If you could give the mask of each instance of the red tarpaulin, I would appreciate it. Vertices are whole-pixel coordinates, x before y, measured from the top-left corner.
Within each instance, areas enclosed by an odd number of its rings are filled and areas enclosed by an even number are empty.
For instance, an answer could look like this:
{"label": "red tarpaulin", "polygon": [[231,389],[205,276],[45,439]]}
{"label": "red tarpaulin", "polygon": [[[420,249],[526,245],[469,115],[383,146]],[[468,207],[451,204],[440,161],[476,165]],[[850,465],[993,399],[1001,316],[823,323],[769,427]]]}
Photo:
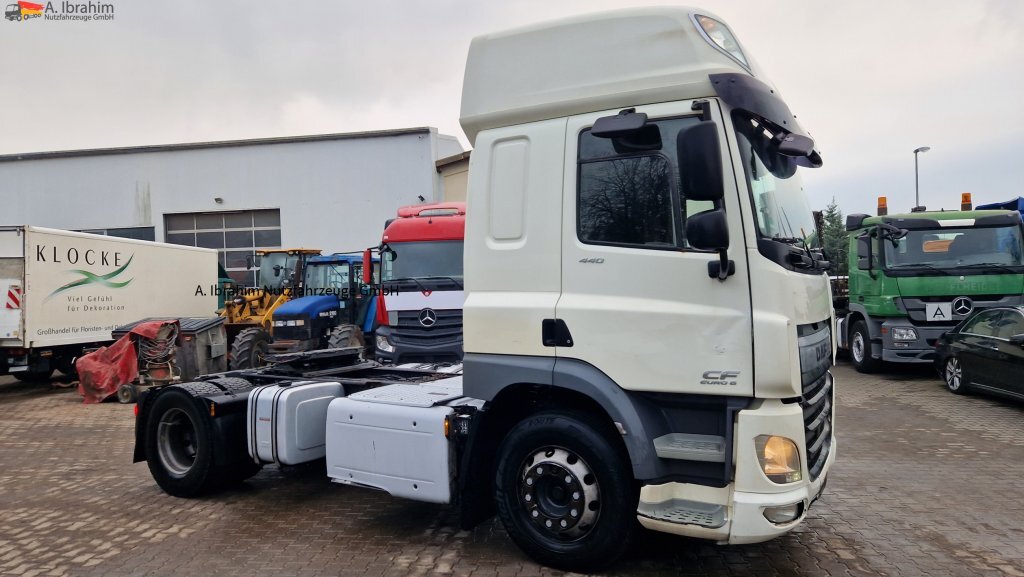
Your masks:
{"label": "red tarpaulin", "polygon": [[142,322],[109,347],[102,347],[96,351],[83,356],[76,361],[76,368],[79,378],[78,390],[86,404],[99,403],[108,397],[115,394],[121,385],[133,382],[138,377],[138,364],[136,351],[132,338],[132,334],[147,338],[155,338],[161,327],[167,324],[176,324],[177,320]]}

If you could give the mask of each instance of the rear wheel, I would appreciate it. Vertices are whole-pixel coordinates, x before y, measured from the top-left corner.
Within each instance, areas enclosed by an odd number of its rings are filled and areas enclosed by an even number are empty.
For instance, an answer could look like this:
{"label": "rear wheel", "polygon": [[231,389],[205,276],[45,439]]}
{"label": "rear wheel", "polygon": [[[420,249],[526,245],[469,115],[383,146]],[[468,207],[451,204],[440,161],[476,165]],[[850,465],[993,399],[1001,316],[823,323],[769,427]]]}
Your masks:
{"label": "rear wheel", "polygon": [[261,327],[246,328],[237,335],[231,348],[231,356],[229,366],[230,370],[237,370],[261,367],[267,364],[266,355],[272,337]]}
{"label": "rear wheel", "polygon": [[850,344],[850,354],[851,360],[856,370],[862,373],[871,373],[875,372],[881,368],[881,361],[872,357],[871,350],[872,350],[870,336],[866,324],[863,320],[859,320],[852,324],[849,340]]}
{"label": "rear wheel", "polygon": [[963,394],[969,391],[969,384],[967,380],[967,376],[963,369],[963,365],[955,354],[946,359],[943,375],[947,388],[952,392],[956,394]]}
{"label": "rear wheel", "polygon": [[146,434],[146,451],[148,466],[156,482],[166,492],[177,497],[192,497],[213,488],[219,480],[213,464],[213,440],[209,418],[198,410],[192,398],[185,391],[171,390],[161,394],[150,408]]}
{"label": "rear wheel", "polygon": [[584,415],[551,412],[537,414],[518,424],[510,432],[499,449],[496,476],[496,498],[498,515],[512,540],[530,556],[542,564],[571,571],[589,572],[601,570],[616,560],[627,550],[636,525],[636,514],[639,492],[633,482],[629,461],[618,439],[607,431],[597,429],[586,422],[594,420]]}

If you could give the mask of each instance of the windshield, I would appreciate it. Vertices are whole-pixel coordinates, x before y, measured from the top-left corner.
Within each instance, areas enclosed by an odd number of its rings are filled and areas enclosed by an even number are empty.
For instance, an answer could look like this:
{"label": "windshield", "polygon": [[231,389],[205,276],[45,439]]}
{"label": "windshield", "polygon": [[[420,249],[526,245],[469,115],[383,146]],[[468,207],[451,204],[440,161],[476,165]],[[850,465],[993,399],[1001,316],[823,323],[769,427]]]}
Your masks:
{"label": "windshield", "polygon": [[987,228],[951,228],[916,230],[909,231],[906,236],[893,242],[884,240],[886,266],[893,269],[921,267],[950,268],[986,265],[1018,266],[1023,264],[1021,231],[1019,226]]}
{"label": "windshield", "polygon": [[349,286],[350,274],[350,268],[349,263],[307,263],[305,287],[306,291],[311,291],[315,294],[322,289],[333,289],[333,294],[342,294],[343,290]]}
{"label": "windshield", "polygon": [[398,242],[389,244],[393,253],[383,252],[383,281],[399,281],[405,279],[439,279],[443,280],[449,277],[461,285],[463,275],[463,241],[430,241],[428,242]]}
{"label": "windshield", "polygon": [[783,240],[805,240],[812,248],[819,245],[815,230],[813,216],[799,177],[796,173],[797,166],[794,160],[771,151],[772,134],[763,126],[745,114],[734,112],[733,116],[741,157],[754,205],[758,230],[762,236]]}
{"label": "windshield", "polygon": [[285,253],[270,253],[262,256],[260,260],[260,284],[265,288],[271,290],[280,290],[288,284],[298,258],[297,255],[289,255]]}

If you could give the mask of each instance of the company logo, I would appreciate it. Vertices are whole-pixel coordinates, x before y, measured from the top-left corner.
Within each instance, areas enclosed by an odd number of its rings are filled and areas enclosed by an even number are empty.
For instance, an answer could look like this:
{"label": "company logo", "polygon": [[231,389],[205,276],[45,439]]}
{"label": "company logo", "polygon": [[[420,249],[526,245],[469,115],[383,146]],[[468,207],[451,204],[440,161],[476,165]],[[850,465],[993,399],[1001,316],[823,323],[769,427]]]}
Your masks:
{"label": "company logo", "polygon": [[42,4],[25,1],[5,4],[5,17],[6,21],[25,21],[41,17],[45,20],[66,21],[90,21],[113,20],[115,10],[113,4],[91,1],[82,3],[78,3],[65,0],[59,3],[49,2]]}
{"label": "company logo", "polygon": [[705,371],[702,375],[703,380],[699,381],[701,385],[736,385],[737,383],[736,379],[740,373],[739,371],[727,371]]}
{"label": "company logo", "polygon": [[135,255],[131,255],[126,263],[113,271],[104,275],[98,275],[86,270],[76,269],[70,270],[71,273],[81,275],[78,279],[68,283],[56,289],[43,300],[48,300],[54,296],[61,293],[78,287],[90,285],[98,285],[110,288],[122,288],[131,283],[135,279],[131,278],[123,281],[117,279],[130,265]]}
{"label": "company logo", "polygon": [[952,309],[955,314],[964,316],[970,314],[973,310],[973,303],[968,297],[958,297],[952,301]]}
{"label": "company logo", "polygon": [[435,311],[429,308],[426,308],[421,310],[418,316],[418,319],[421,325],[425,327],[431,327],[435,325],[437,321],[437,316]]}

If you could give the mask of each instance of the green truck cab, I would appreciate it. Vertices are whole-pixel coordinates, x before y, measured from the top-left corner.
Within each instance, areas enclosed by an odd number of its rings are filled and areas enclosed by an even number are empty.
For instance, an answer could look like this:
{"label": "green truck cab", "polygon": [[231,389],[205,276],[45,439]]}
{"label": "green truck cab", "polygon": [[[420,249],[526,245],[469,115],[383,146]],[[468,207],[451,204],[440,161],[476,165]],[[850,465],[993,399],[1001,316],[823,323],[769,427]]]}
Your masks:
{"label": "green truck cab", "polygon": [[999,306],[1024,304],[1024,253],[1021,213],[1006,210],[921,212],[883,216],[849,215],[846,224],[849,246],[848,310],[837,316],[838,346],[849,351],[851,360],[858,372],[870,372],[880,369],[884,362],[909,363],[929,363],[933,361],[935,340],[976,310]]}

